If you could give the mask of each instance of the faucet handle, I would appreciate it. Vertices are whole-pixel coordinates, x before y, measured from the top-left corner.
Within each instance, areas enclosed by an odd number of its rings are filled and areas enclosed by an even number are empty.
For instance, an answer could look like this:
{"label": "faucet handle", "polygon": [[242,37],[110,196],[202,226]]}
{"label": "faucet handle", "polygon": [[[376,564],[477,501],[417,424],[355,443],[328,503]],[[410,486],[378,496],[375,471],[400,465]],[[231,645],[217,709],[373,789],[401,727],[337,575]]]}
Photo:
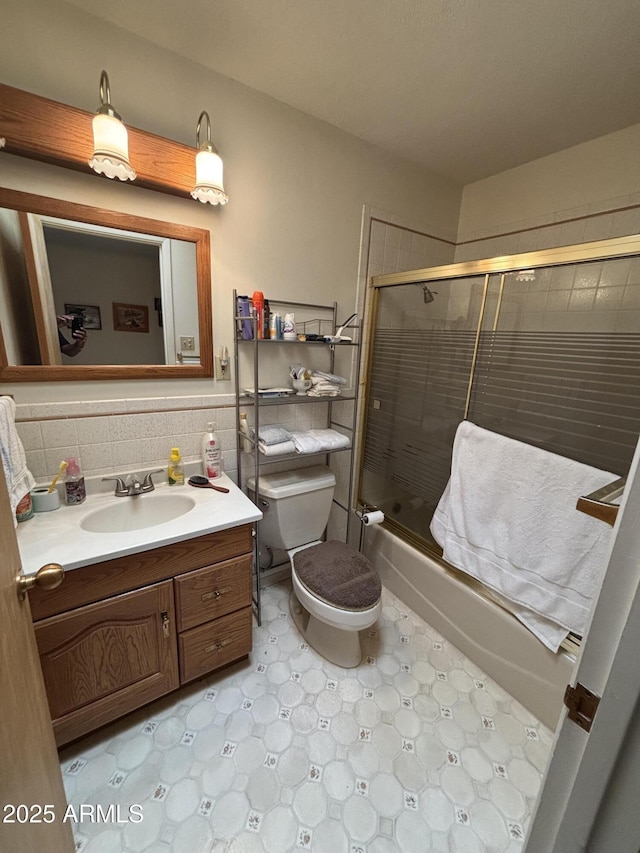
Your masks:
{"label": "faucet handle", "polygon": [[103,477],[101,481],[116,481],[115,495],[120,496],[128,494],[128,490],[126,485],[121,477],[114,476],[112,477]]}
{"label": "faucet handle", "polygon": [[154,490],[155,486],[152,479],[152,474],[163,473],[163,469],[155,469],[155,470],[148,472],[145,477],[143,482],[142,489],[145,491],[150,491]]}

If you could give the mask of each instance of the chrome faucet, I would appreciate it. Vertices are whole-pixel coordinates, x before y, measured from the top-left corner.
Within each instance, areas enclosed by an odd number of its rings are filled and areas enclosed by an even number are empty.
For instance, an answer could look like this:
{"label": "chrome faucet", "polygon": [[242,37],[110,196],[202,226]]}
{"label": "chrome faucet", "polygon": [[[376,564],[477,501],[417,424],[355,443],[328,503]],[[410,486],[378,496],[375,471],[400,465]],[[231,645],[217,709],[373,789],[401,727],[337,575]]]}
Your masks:
{"label": "chrome faucet", "polygon": [[152,474],[162,473],[163,469],[156,469],[148,473],[141,484],[137,474],[130,474],[125,480],[121,477],[116,476],[112,477],[102,477],[103,481],[116,481],[115,496],[137,496],[154,490],[155,486],[152,479]]}

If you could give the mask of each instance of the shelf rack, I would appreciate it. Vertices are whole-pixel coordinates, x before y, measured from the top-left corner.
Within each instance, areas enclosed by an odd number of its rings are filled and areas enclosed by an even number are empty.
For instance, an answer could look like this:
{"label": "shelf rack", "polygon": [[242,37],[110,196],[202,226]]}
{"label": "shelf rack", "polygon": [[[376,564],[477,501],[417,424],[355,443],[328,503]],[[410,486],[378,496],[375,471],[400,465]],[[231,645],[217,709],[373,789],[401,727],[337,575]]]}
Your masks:
{"label": "shelf rack", "polygon": [[[257,439],[251,441],[253,448],[251,453],[256,499],[259,494],[260,471],[265,466],[323,456],[329,466],[329,457],[336,453],[350,452],[350,459],[346,507],[334,497],[334,502],[347,515],[347,542],[350,538],[351,514],[354,481],[353,470],[353,457],[357,412],[356,407],[360,368],[361,324],[350,326],[356,340],[331,343],[323,341],[290,341],[258,338],[258,313],[251,309],[250,317],[252,333],[252,339],[242,339],[239,324],[248,317],[238,314],[238,293],[233,290],[234,368],[238,485],[246,490],[243,473],[243,442],[248,439],[240,430],[240,409],[253,408],[255,437],[257,437],[260,424],[260,410],[264,407],[300,405],[304,406],[323,404],[327,407],[327,428],[337,427],[350,432],[351,442],[349,447],[315,453],[274,456],[263,456],[257,449]],[[350,358],[351,390],[336,397],[313,397],[293,395],[286,397],[261,398],[257,392],[260,387],[260,360],[282,345],[298,354],[307,349],[322,350],[329,354],[328,372],[334,373],[336,350],[352,348],[355,358]],[[269,299],[270,308],[280,306],[305,312],[320,311],[326,315],[321,321],[330,322],[332,336],[337,328],[337,303],[319,304]],[[260,522],[254,528],[254,584],[253,601],[259,626],[261,621],[260,570]],[[242,391],[240,385],[241,350],[246,350],[253,370],[253,388],[257,393],[249,395]],[[354,402],[349,424],[334,420],[334,403]],[[318,320],[307,320],[295,324],[302,327]]]}

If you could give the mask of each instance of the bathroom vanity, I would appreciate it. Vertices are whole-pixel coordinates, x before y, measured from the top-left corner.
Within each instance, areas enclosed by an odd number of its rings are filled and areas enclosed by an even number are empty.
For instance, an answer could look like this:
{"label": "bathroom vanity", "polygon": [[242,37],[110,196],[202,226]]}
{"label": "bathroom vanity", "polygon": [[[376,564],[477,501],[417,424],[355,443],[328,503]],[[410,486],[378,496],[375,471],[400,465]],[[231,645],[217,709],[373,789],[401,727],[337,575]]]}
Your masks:
{"label": "bathroom vanity", "polygon": [[24,574],[31,574],[48,561],[60,562],[67,572],[63,583],[53,590],[32,589],[28,595],[57,745],[61,746],[189,682],[248,655],[252,646],[252,581],[253,553],[252,522],[262,517],[260,512],[227,477],[228,496],[205,490],[180,488],[181,495],[192,499],[194,506],[180,517],[140,529],[99,533],[87,531],[82,525],[94,526],[96,517],[111,519],[121,506],[127,517],[144,501],[161,503],[173,490],[161,486],[155,494],[132,498],[90,497],[82,507],[64,507],[52,513],[41,513],[17,529]]}

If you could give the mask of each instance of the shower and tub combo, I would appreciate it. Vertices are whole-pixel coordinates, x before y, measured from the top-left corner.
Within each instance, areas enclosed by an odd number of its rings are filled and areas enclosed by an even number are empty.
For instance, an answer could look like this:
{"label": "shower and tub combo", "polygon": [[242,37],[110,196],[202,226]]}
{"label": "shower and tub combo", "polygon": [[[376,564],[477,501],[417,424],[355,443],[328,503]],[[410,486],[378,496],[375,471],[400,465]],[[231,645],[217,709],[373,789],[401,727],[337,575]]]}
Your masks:
{"label": "shower and tub combo", "polygon": [[[574,668],[580,637],[571,635],[556,654],[544,646],[488,588],[446,563],[429,527],[450,476],[454,438],[460,422],[469,421],[496,434],[618,476],[626,475],[640,430],[640,238],[635,237],[374,277],[368,295],[370,337],[358,490],[359,503],[378,506],[385,512],[387,523],[366,533],[365,551],[380,574],[382,582],[548,726],[555,727],[562,707],[562,698]],[[544,550],[545,541],[531,541],[531,548]]]}

